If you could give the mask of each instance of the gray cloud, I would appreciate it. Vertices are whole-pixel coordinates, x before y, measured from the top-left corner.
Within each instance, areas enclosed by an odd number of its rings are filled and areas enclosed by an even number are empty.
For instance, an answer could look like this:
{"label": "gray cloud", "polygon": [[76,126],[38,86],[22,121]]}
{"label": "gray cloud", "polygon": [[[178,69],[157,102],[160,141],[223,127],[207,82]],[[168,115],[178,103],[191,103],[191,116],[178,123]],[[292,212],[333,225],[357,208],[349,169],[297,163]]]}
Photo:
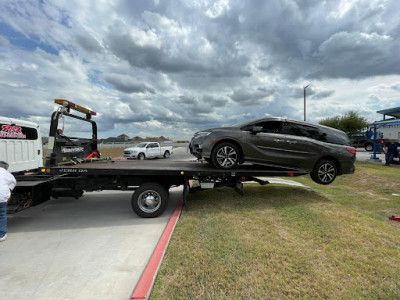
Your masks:
{"label": "gray cloud", "polygon": [[189,115],[204,114],[214,112],[216,108],[220,108],[225,106],[228,102],[228,100],[223,98],[215,98],[211,96],[205,96],[199,99],[194,97],[188,96],[180,96],[175,102],[184,106],[190,112]]}
{"label": "gray cloud", "polygon": [[383,75],[399,74],[400,56],[398,55],[400,48],[400,43],[389,36],[373,33],[371,34],[356,32],[351,33],[347,32],[340,32],[333,35],[321,44],[315,55],[321,65],[320,70],[309,76],[314,78],[325,77],[332,77],[361,78],[372,76]]}
{"label": "gray cloud", "polygon": [[101,53],[102,49],[102,48],[97,40],[87,33],[85,32],[81,32],[76,35],[76,40],[77,42],[82,48],[90,53]]}
{"label": "gray cloud", "polygon": [[263,88],[259,88],[255,90],[246,89],[242,89],[234,90],[233,94],[228,96],[232,99],[232,100],[243,105],[257,105],[261,103],[266,101],[266,98],[274,94],[274,90],[268,90]]}
{"label": "gray cloud", "polygon": [[104,80],[113,85],[116,89],[125,93],[143,93],[148,92],[154,94],[155,92],[154,88],[149,87],[145,84],[136,82],[133,78],[126,76],[116,75],[114,74],[104,75]]}
{"label": "gray cloud", "polygon": [[[170,28],[171,33],[166,29],[167,33],[158,32],[163,27],[145,31],[137,30],[133,33],[123,24],[118,22],[109,27],[105,42],[112,53],[118,57],[128,62],[131,66],[146,69],[168,73],[181,73],[186,72],[199,73],[203,73],[213,77],[224,77],[251,76],[246,67],[249,59],[244,55],[240,54],[234,47],[221,47],[221,45],[213,43],[205,38],[194,38],[187,44],[182,41],[188,33],[183,30],[176,36],[172,35],[175,31],[179,31],[180,27],[171,20],[166,21],[164,18],[162,22],[170,22],[178,28]],[[147,13],[147,19],[154,21],[148,26],[154,26],[154,24],[163,25],[158,22],[154,22],[155,15],[151,13],[151,19]],[[157,18],[162,18],[162,17],[156,14]],[[192,33],[195,37],[196,32]]]}
{"label": "gray cloud", "polygon": [[335,91],[333,90],[328,90],[324,91],[321,91],[314,94],[313,94],[311,98],[315,100],[318,100],[323,99],[329,97],[333,95]]}

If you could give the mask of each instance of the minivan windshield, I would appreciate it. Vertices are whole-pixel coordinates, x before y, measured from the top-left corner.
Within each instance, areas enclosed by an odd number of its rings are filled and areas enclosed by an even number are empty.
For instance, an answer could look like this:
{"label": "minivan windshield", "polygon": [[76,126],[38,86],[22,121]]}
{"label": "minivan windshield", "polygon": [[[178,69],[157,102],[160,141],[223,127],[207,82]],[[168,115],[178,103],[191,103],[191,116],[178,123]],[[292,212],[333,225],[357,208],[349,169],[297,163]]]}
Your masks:
{"label": "minivan windshield", "polygon": [[140,143],[135,146],[139,148],[144,148],[147,144],[148,143]]}
{"label": "minivan windshield", "polygon": [[254,120],[250,121],[249,123],[249,121],[243,122],[236,124],[235,124],[230,127],[242,127],[251,123],[253,123],[256,121]]}

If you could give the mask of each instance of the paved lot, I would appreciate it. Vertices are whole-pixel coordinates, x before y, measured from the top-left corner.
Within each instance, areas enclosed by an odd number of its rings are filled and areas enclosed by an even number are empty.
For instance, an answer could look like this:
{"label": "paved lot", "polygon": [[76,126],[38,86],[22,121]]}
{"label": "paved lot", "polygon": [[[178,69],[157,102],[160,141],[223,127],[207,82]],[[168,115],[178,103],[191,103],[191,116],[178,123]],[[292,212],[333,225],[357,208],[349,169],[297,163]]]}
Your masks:
{"label": "paved lot", "polygon": [[87,193],[80,199],[66,198],[52,200],[9,217],[9,238],[0,245],[0,299],[129,299],[168,221],[181,197],[180,189],[172,189],[170,193],[170,201],[167,209],[161,217],[150,219],[143,219],[134,214],[130,206],[131,192],[123,192],[107,191]]}
{"label": "paved lot", "polygon": [[[357,148],[357,152],[356,159],[357,161],[368,162],[372,162],[381,164],[385,164],[385,154],[383,153],[377,153],[376,156],[379,159],[375,160],[376,159],[372,160],[371,158],[373,155],[373,153],[371,152],[367,152],[362,148]],[[390,165],[394,167],[400,167],[397,165],[392,165],[394,164]],[[397,157],[396,160],[399,160]]]}

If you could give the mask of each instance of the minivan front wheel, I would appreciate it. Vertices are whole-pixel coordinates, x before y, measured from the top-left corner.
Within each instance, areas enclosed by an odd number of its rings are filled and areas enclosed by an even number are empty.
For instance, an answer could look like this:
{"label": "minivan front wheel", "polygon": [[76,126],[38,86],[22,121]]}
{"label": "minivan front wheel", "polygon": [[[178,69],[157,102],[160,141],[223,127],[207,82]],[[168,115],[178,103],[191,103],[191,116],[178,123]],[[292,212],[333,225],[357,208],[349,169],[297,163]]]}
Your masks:
{"label": "minivan front wheel", "polygon": [[225,142],[220,144],[216,146],[212,152],[211,158],[213,165],[221,169],[232,169],[236,167],[239,163],[240,157],[240,153],[238,147],[228,142]]}
{"label": "minivan front wheel", "polygon": [[315,166],[313,170],[310,174],[310,176],[314,182],[319,183],[317,184],[327,185],[333,182],[335,179],[337,175],[337,168],[334,162],[333,162],[329,160],[320,160]]}

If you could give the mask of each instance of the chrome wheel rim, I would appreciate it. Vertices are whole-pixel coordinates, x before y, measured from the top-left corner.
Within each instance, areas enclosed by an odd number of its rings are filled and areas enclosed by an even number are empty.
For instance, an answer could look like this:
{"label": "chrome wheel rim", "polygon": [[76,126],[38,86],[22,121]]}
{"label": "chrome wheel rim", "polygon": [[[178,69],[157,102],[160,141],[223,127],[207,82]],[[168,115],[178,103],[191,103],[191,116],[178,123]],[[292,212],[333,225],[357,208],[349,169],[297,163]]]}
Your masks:
{"label": "chrome wheel rim", "polygon": [[216,155],[216,159],[219,165],[226,168],[226,167],[230,167],[234,165],[237,161],[238,157],[238,155],[236,151],[233,147],[228,146],[224,146],[218,150]]}
{"label": "chrome wheel rim", "polygon": [[139,155],[139,160],[144,160],[144,155],[140,154],[142,155]]}
{"label": "chrome wheel rim", "polygon": [[373,146],[371,145],[367,145],[366,147],[366,151],[372,151],[373,150]]}
{"label": "chrome wheel rim", "polygon": [[335,168],[332,164],[328,163],[325,163],[321,165],[318,170],[318,176],[321,182],[327,183],[333,181],[335,177],[336,173],[336,169]]}
{"label": "chrome wheel rim", "polygon": [[161,196],[156,192],[152,190],[148,190],[141,193],[138,198],[138,205],[140,209],[144,212],[148,213],[152,213],[158,210],[161,205]]}
{"label": "chrome wheel rim", "polygon": [[169,158],[170,154],[169,152],[166,152],[164,156],[166,157],[164,158]]}

